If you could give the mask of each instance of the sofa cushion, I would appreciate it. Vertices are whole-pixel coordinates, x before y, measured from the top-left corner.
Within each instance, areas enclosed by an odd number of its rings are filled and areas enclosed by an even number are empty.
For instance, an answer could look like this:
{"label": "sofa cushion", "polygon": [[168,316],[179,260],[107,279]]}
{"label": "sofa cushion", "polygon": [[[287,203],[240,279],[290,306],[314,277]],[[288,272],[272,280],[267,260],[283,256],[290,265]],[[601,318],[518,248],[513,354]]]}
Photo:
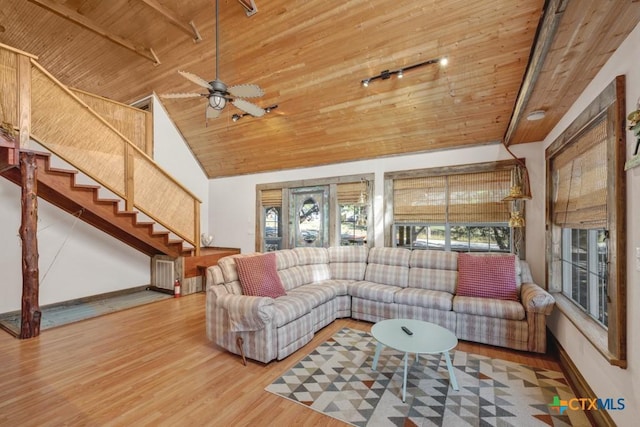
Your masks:
{"label": "sofa cushion", "polygon": [[447,292],[454,294],[456,289],[458,278],[458,254],[454,252],[431,250],[415,250],[411,252],[409,276],[408,281],[408,287]]}
{"label": "sofa cushion", "polygon": [[298,265],[319,264],[328,264],[329,260],[328,252],[326,248],[320,247],[319,248],[313,247],[298,247],[293,249],[298,259]]}
{"label": "sofa cushion", "polygon": [[336,291],[333,287],[329,286],[325,286],[317,284],[308,284],[294,289],[288,292],[288,295],[293,295],[311,299],[314,308],[336,297]]}
{"label": "sofa cushion", "polygon": [[458,285],[455,293],[460,296],[479,297],[517,301],[518,295],[516,284],[514,255],[477,256],[465,253],[460,253],[458,257]]}
{"label": "sofa cushion", "polygon": [[277,267],[278,270],[281,270],[297,266],[298,264],[298,258],[296,253],[291,249],[284,249],[282,250],[275,251],[276,255]]}
{"label": "sofa cushion", "polygon": [[395,286],[406,287],[408,283],[409,269],[409,260],[411,251],[403,248],[376,247],[369,250],[368,262],[365,274],[365,281]]}
{"label": "sofa cushion", "polygon": [[298,265],[294,267],[286,268],[287,269],[278,270],[278,274],[284,287],[288,291],[294,289],[308,282],[306,278],[306,273],[304,269]]}
{"label": "sofa cushion", "polygon": [[455,296],[453,300],[453,311],[460,313],[512,320],[523,320],[525,317],[525,310],[521,303],[514,301],[486,298],[475,297]]}
{"label": "sofa cushion", "polygon": [[273,305],[274,313],[274,318],[275,324],[278,328],[291,322],[305,315],[310,313],[313,308],[313,299],[302,295],[294,295],[288,294],[275,300]]}
{"label": "sofa cushion", "polygon": [[339,246],[328,248],[329,260],[329,266],[331,274],[331,278],[343,280],[363,280],[367,264],[368,248],[365,246]]}
{"label": "sofa cushion", "polygon": [[452,310],[452,306],[453,294],[447,292],[410,288],[405,288],[394,293],[394,302],[401,304],[448,311]]}
{"label": "sofa cushion", "polygon": [[365,282],[358,282],[350,287],[350,292],[353,297],[357,297],[362,299],[371,300],[383,303],[390,303],[394,302],[394,294],[403,288],[400,287],[364,281]]}
{"label": "sofa cushion", "polygon": [[240,282],[244,295],[269,297],[276,298],[286,295],[285,290],[276,271],[276,254],[272,252],[266,254],[249,257],[239,257],[235,259],[237,271]]}
{"label": "sofa cushion", "polygon": [[344,296],[349,295],[349,286],[355,282],[348,280],[337,280],[331,279],[323,281],[317,283],[317,285],[323,286],[330,287],[335,291],[335,296]]}
{"label": "sofa cushion", "polygon": [[304,278],[302,284],[311,284],[319,281],[326,280],[331,278],[328,262],[328,253],[326,248],[304,247],[293,249],[298,259],[298,265],[303,272]]}

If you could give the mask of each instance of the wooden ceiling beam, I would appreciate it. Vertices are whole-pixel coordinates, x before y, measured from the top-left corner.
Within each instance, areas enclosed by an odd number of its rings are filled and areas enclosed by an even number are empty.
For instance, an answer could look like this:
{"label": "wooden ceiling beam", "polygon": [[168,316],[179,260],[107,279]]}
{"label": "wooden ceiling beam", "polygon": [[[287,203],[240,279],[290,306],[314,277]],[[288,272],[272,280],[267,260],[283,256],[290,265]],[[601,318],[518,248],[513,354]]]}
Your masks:
{"label": "wooden ceiling beam", "polygon": [[547,4],[543,14],[534,45],[523,81],[519,91],[511,118],[503,139],[503,143],[508,146],[521,120],[529,99],[535,87],[535,84],[541,71],[564,12],[570,0],[550,0]]}
{"label": "wooden ceiling beam", "polygon": [[203,39],[195,26],[194,21],[190,21],[188,25],[183,23],[177,16],[176,14],[161,4],[156,0],[139,0],[143,3],[162,15],[165,18],[173,25],[188,35],[193,38],[194,42],[199,42]]}
{"label": "wooden ceiling beam", "polygon": [[27,0],[64,18],[117,44],[153,62],[157,65],[161,63],[160,62],[154,51],[150,48],[139,46],[127,39],[111,33],[83,15],[72,9],[50,0]]}

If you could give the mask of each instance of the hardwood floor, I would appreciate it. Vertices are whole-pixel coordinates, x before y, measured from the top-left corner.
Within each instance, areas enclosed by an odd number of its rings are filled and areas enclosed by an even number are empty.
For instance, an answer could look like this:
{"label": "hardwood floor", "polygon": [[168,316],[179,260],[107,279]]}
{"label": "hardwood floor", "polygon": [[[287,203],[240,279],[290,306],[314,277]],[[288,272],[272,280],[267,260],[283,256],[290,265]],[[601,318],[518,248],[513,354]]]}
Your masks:
{"label": "hardwood floor", "polygon": [[[348,319],[339,320],[319,331],[309,344],[284,360],[265,364],[249,361],[246,367],[242,365],[240,358],[217,347],[208,341],[205,334],[204,315],[205,295],[200,293],[177,299],[167,300],[45,331],[37,338],[21,341],[0,330],[0,426],[96,425],[239,426],[291,425],[302,426],[341,426],[345,424],[264,391],[266,386],[341,328],[349,327],[368,331],[372,324]],[[557,358],[462,342],[457,349],[539,367],[561,370]]]}

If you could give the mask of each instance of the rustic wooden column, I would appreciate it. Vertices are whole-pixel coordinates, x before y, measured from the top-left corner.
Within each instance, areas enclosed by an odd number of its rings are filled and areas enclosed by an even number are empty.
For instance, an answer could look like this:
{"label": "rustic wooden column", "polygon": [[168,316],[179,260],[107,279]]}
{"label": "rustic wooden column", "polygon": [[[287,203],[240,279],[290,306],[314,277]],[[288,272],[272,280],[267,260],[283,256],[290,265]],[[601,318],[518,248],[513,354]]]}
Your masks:
{"label": "rustic wooden column", "polygon": [[41,312],[39,306],[39,279],[37,233],[37,168],[36,157],[33,152],[21,152],[20,157],[20,166],[22,181],[22,192],[21,196],[22,208],[21,224],[19,232],[22,243],[22,264],[23,286],[21,320],[21,328],[19,338],[24,339],[39,336],[40,330]]}

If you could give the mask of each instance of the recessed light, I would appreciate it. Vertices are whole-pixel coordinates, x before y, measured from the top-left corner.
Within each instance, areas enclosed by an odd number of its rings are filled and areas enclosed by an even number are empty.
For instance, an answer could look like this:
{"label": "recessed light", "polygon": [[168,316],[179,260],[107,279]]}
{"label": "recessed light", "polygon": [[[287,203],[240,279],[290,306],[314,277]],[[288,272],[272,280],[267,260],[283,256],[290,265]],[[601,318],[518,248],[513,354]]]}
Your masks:
{"label": "recessed light", "polygon": [[545,116],[545,111],[543,110],[537,110],[529,113],[526,118],[527,118],[528,121],[535,121],[543,119]]}

